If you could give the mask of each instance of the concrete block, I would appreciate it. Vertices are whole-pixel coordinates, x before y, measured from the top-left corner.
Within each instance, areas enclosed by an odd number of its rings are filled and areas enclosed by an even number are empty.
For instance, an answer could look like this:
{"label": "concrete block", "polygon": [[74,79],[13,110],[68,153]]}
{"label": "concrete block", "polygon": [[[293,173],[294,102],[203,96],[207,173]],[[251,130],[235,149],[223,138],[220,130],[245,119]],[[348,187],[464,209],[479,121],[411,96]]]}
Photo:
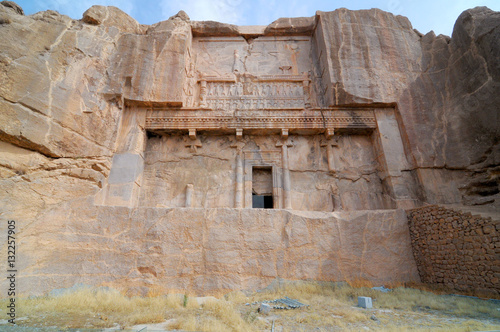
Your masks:
{"label": "concrete block", "polygon": [[371,297],[366,297],[358,296],[358,306],[364,308],[368,309],[372,308],[372,301]]}

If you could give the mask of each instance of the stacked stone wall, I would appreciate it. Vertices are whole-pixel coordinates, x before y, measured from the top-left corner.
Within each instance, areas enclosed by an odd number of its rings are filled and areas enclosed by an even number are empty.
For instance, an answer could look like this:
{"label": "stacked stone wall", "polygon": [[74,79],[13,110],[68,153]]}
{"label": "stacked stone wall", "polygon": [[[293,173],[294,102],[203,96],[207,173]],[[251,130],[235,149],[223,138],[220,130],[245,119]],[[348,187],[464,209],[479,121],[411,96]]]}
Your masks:
{"label": "stacked stone wall", "polygon": [[439,284],[462,291],[470,291],[500,295],[500,221],[454,210],[435,205],[431,205],[407,211],[411,238],[414,255],[422,282],[433,284]]}

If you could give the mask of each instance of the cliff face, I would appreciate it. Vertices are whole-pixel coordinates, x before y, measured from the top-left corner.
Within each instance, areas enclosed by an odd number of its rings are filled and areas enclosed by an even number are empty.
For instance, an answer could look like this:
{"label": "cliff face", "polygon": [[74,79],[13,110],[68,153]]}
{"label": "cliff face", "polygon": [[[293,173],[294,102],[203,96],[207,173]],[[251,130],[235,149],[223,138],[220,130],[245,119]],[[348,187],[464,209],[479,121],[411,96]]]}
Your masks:
{"label": "cliff face", "polygon": [[[408,105],[408,112],[401,111],[406,128],[412,153],[415,158],[415,166],[423,169],[419,173],[427,201],[442,202],[461,202],[467,204],[483,204],[495,200],[498,208],[498,186],[500,121],[498,113],[499,97],[495,92],[500,86],[498,57],[493,55],[500,53],[500,14],[482,6],[463,12],[456,22],[451,40],[443,36],[436,37],[431,33],[422,37],[422,71],[417,78],[406,90],[399,100],[400,105]],[[456,179],[457,190],[439,189],[440,182],[446,182],[449,178]],[[437,185],[431,183],[436,179],[442,179]]]}
{"label": "cliff face", "polygon": [[329,74],[328,81],[322,80],[326,84],[331,84],[333,88],[327,90],[328,100],[327,105],[363,103],[392,103],[397,101],[402,92],[414,81],[421,71],[421,64],[419,60],[422,53],[422,48],[419,35],[413,30],[409,21],[404,17],[394,15],[377,9],[371,10],[352,11],[345,9],[340,9],[333,12],[319,12],[319,20],[320,26],[317,33],[322,35],[325,45],[326,52],[324,65]]}
{"label": "cliff face", "polygon": [[[414,30],[406,18],[378,10],[319,12],[316,17],[277,21],[260,32],[212,22],[193,22],[182,12],[165,21],[144,27],[116,7],[91,7],[79,21],[49,10],[25,17],[20,10],[0,5],[0,189],[0,202],[4,219],[18,220],[22,253],[20,270],[26,270],[26,282],[36,280],[37,290],[44,291],[41,281],[58,259],[53,253],[71,247],[75,259],[83,259],[77,274],[83,275],[106,255],[100,246],[109,252],[117,249],[106,242],[119,241],[120,231],[111,229],[114,218],[124,224],[137,221],[134,209],[99,208],[99,216],[94,205],[108,179],[113,156],[124,145],[145,145],[143,141],[119,141],[122,124],[137,120],[126,116],[125,105],[153,105],[157,102],[176,107],[182,105],[192,52],[192,36],[243,36],[250,41],[257,33],[267,36],[283,36],[291,31],[300,35],[311,34],[312,56],[317,58],[312,74],[320,106],[395,105],[408,165],[401,176],[410,183],[421,202],[500,205],[500,121],[498,114],[500,79],[500,14],[483,7],[467,10],[458,19],[451,38],[431,33],[423,36]],[[355,268],[356,259],[344,258],[352,263],[341,265],[343,272],[319,268],[303,273],[298,270],[287,277],[344,278],[361,275],[381,282],[389,276]],[[148,257],[148,250],[163,235],[153,234],[136,253],[131,268],[120,270],[120,283],[140,279],[138,262]],[[414,264],[405,250],[409,250],[408,237],[397,215],[395,227],[403,240],[388,239],[401,252],[395,257],[413,268],[408,275],[397,272],[409,281],[415,279]],[[88,282],[112,281],[116,265],[88,272],[96,276],[81,279]],[[57,285],[69,287],[76,282],[75,275],[64,276],[69,264],[58,264]],[[252,281],[230,281],[228,288],[262,283],[262,275],[252,275]],[[322,253],[313,248],[310,260],[316,265],[324,263]],[[358,256],[364,256],[363,243],[349,243]],[[257,266],[267,259],[267,253],[255,258]],[[386,238],[382,238],[371,243],[389,245]],[[360,226],[348,234],[358,234],[364,228]],[[328,221],[337,227],[341,222],[334,218]],[[203,282],[199,289],[210,290],[210,286]],[[92,229],[94,224],[104,224],[105,228]],[[346,238],[342,235],[333,236],[332,241]],[[136,126],[141,129],[146,125],[138,120]],[[284,257],[274,253],[274,261]],[[377,252],[369,254],[376,259],[380,256]],[[357,216],[344,215],[348,221]],[[2,223],[0,230],[5,232],[6,224]],[[204,266],[204,262],[196,262],[195,266]],[[33,293],[35,287],[23,289]],[[125,256],[129,250],[120,248]]]}
{"label": "cliff face", "polygon": [[142,100],[180,100],[183,80],[180,69],[184,67],[184,53],[190,37],[190,25],[178,18],[159,23],[150,27],[142,27],[135,21],[117,8],[96,6],[87,11],[82,20],[76,21],[52,11],[43,12],[27,17],[16,13],[8,7],[0,6],[0,12],[3,17],[1,47],[1,76],[0,95],[3,109],[1,134],[2,140],[39,152],[50,157],[67,157],[112,156],[115,148],[116,133],[120,118],[121,99],[125,90],[128,98]]}
{"label": "cliff face", "polygon": [[124,97],[140,100],[168,99],[175,103],[180,99],[183,76],[179,74],[184,67],[184,51],[191,35],[189,23],[177,17],[150,27],[142,26],[116,7],[94,6],[85,13],[82,20],[74,20],[50,10],[29,16],[21,15],[12,8],[0,5],[0,110],[0,137],[2,146],[0,160],[3,192],[1,200],[7,214],[13,217],[24,216],[35,217],[40,211],[60,202],[94,196],[108,176],[112,157],[116,149],[116,140],[121,118]]}
{"label": "cliff face", "polygon": [[485,7],[478,7],[466,11],[457,19],[452,38],[430,32],[424,36],[413,30],[408,19],[378,10],[362,11],[350,11],[342,9],[327,13],[319,13],[320,23],[316,33],[324,35],[326,53],[321,64],[327,75],[322,79],[328,105],[341,105],[357,103],[396,103],[407,137],[406,146],[410,164],[416,171],[421,187],[421,200],[432,203],[452,203],[481,204],[498,200],[499,130],[498,106],[500,101],[495,91],[499,88],[498,62],[500,31],[500,14]]}

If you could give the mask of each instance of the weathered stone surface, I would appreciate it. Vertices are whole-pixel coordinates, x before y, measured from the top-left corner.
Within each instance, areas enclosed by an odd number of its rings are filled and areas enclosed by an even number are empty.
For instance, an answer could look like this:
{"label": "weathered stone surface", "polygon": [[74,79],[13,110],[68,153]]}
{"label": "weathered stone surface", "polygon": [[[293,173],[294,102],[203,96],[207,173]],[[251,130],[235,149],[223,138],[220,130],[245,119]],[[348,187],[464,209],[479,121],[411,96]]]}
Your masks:
{"label": "weathered stone surface", "polygon": [[[19,242],[19,267],[23,272],[19,277],[18,286],[21,293],[39,294],[49,289],[73,286],[75,281],[87,284],[105,284],[119,288],[158,285],[167,288],[205,294],[222,290],[264,287],[277,277],[291,279],[341,280],[363,278],[379,283],[395,281],[417,281],[418,275],[411,251],[405,212],[398,210],[330,213],[251,209],[187,209],[98,207],[88,210],[89,200],[73,200],[58,204],[56,208],[46,209],[32,224],[18,218],[18,231],[22,236]],[[262,234],[268,235],[260,240]]]}
{"label": "weathered stone surface", "polygon": [[[44,12],[28,17],[15,14],[9,16],[12,23],[1,27],[0,50],[0,103],[2,111],[0,115],[0,137],[5,141],[40,152],[51,157],[111,156],[119,117],[119,109],[116,104],[109,102],[98,93],[107,80],[106,68],[109,64],[109,57],[112,53],[119,35],[118,31],[95,31],[54,12]],[[0,6],[0,12],[11,11],[4,6]]]}
{"label": "weathered stone surface", "polygon": [[184,84],[185,77],[181,74],[185,67],[185,57],[191,42],[191,29],[188,22],[175,18],[155,24],[149,27],[145,35],[129,34],[122,34],[118,42],[118,48],[114,54],[112,61],[113,65],[109,73],[109,80],[104,89],[106,94],[112,96],[122,96],[133,101],[166,101],[171,105],[179,107],[182,103],[182,88]]}
{"label": "weathered stone surface", "polygon": [[[455,177],[455,188],[479,188],[484,184],[494,182],[497,189],[498,181],[493,174],[500,157],[498,142],[499,132],[497,106],[499,102],[497,94],[493,93],[499,87],[497,59],[493,60],[491,55],[499,53],[500,25],[500,14],[483,7],[478,7],[464,12],[457,20],[451,40],[443,36],[436,37],[431,33],[422,38],[423,53],[422,72],[402,96],[401,103],[408,104],[409,112],[401,112],[406,123],[413,123],[407,129],[410,144],[418,167],[432,168],[435,183],[442,183],[445,188],[448,182],[447,178]],[[473,201],[478,195],[466,190],[460,190],[460,194],[453,194],[455,203],[460,201],[459,195],[463,195],[464,202]],[[432,195],[448,196],[449,190],[436,188],[426,200],[438,203],[442,200],[433,200]],[[498,189],[496,192],[484,193],[498,204]],[[426,176],[421,176],[423,188],[433,186]],[[418,137],[433,137],[427,141]]]}
{"label": "weathered stone surface", "polygon": [[[500,154],[498,109],[500,14],[481,6],[464,12],[457,21],[452,38],[415,32],[407,19],[380,10],[319,12],[312,18],[280,19],[266,27],[243,27],[215,22],[191,22],[184,11],[152,26],[143,26],[115,7],[93,6],[78,21],[50,10],[25,17],[3,3],[0,7],[0,198],[4,218],[16,219],[19,229],[21,290],[30,294],[81,282],[139,288],[155,282],[175,289],[203,291],[262,287],[275,278],[337,280],[362,277],[376,282],[418,280],[407,238],[404,213],[394,208],[406,208],[425,203],[483,204],[495,212],[500,203],[499,173]],[[252,209],[252,194],[271,196],[274,210]],[[494,234],[493,228],[480,226],[471,237]],[[467,251],[464,255],[475,262],[481,254]],[[484,282],[484,287],[492,287],[497,277]]]}
{"label": "weathered stone surface", "polygon": [[185,12],[182,10],[175,15],[174,15],[168,19],[175,19],[177,18],[184,21],[189,21],[190,19],[186,12]]}
{"label": "weathered stone surface", "polygon": [[299,35],[303,34],[306,35],[310,35],[313,33],[315,24],[315,17],[301,17],[299,18],[281,18],[275,21],[266,27],[264,33],[266,35],[285,35],[294,34]]}
{"label": "weathered stone surface", "polygon": [[[425,195],[422,199],[429,202],[457,203],[471,201],[467,192],[448,194],[449,190],[437,188],[437,182],[444,188],[448,188],[446,179],[455,178],[454,188],[475,187],[479,183],[493,181],[498,189],[498,180],[493,177],[500,154],[498,150],[499,122],[497,108],[499,101],[494,91],[498,89],[498,59],[492,60],[493,54],[498,54],[498,43],[500,31],[499,14],[484,7],[478,7],[464,12],[457,20],[452,38],[440,35],[436,37],[432,31],[423,37],[414,31],[406,18],[375,10],[354,12],[343,9],[328,13],[319,12],[320,24],[317,31],[325,36],[326,55],[322,67],[327,75],[323,76],[327,104],[344,104],[374,102],[397,102],[402,121],[406,129],[408,147],[411,151],[413,166],[421,172],[433,172],[432,181],[423,175],[419,177]],[[492,197],[498,203],[498,194]]]}
{"label": "weathered stone surface", "polygon": [[13,9],[15,12],[21,15],[24,15],[24,11],[23,11],[22,7],[21,7],[14,2],[12,1],[2,1],[1,0],[0,5],[6,6],[5,7]]}
{"label": "weathered stone surface", "polygon": [[97,25],[101,25],[109,27],[114,27],[118,28],[121,32],[139,34],[143,32],[141,27],[138,22],[131,17],[127,14],[116,7],[112,6],[106,6],[94,5],[83,13],[82,21],[88,24]]}
{"label": "weathered stone surface", "polygon": [[193,36],[199,37],[216,36],[238,36],[240,35],[239,31],[238,26],[231,24],[222,23],[213,21],[192,21],[191,25]]}
{"label": "weathered stone surface", "polygon": [[[379,10],[369,10],[351,11],[343,8],[332,12],[318,12],[319,20],[319,26],[317,32],[323,36],[325,50],[323,63],[321,63],[321,70],[325,70],[322,80],[327,92],[325,101],[327,105],[340,105],[344,104],[384,102],[391,103],[396,101],[407,86],[413,82],[420,72],[421,68],[418,60],[421,56],[420,38],[413,29],[408,19]],[[400,107],[400,111],[405,112],[406,108]]]}
{"label": "weathered stone surface", "polygon": [[500,223],[499,214],[492,214],[493,218],[484,216],[474,215],[455,209],[446,208],[441,206],[432,205],[408,211],[412,245],[419,272],[423,282],[439,284],[453,289],[473,291],[483,295],[496,296],[500,293],[500,284],[497,273],[500,269],[500,258],[495,248],[499,248],[500,244],[499,237],[499,230],[494,227]]}

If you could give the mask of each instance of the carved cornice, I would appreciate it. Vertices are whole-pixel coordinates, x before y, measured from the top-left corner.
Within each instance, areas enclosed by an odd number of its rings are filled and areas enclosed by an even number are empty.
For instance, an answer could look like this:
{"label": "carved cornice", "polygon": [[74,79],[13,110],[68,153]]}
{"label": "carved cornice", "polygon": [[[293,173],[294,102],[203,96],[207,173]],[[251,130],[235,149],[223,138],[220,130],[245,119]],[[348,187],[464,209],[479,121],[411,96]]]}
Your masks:
{"label": "carved cornice", "polygon": [[155,130],[183,130],[187,129],[208,130],[233,129],[336,129],[368,129],[376,127],[375,117],[371,110],[341,111],[328,110],[318,111],[284,111],[261,111],[253,115],[251,111],[234,113],[234,115],[219,115],[204,111],[190,111],[189,113],[176,111],[149,111],[146,120],[146,129]]}

